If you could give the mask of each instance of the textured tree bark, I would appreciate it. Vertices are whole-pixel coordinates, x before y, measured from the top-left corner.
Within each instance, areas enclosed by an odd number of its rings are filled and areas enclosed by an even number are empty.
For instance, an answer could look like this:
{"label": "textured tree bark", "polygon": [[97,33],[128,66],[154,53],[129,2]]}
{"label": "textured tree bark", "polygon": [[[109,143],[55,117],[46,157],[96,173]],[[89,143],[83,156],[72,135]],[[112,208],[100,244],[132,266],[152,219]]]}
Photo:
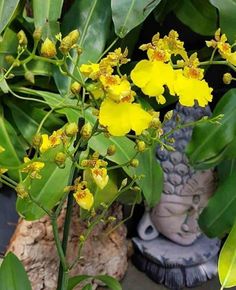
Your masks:
{"label": "textured tree bark", "polygon": [[[39,220],[31,222],[20,219],[15,232],[11,240],[8,250],[14,252],[23,263],[31,281],[33,290],[55,290],[56,286],[59,264],[59,260],[57,255],[50,222],[49,217],[45,217]],[[120,280],[124,275],[127,268],[127,250],[128,244],[126,240],[126,229],[123,224],[109,234],[106,233],[115,226],[114,222],[111,224],[105,224],[101,222],[94,228],[85,244],[82,253],[82,258],[76,266],[71,271],[70,276],[85,274],[93,275],[102,274],[108,274]],[[69,238],[67,254],[68,260],[72,263],[78,251],[79,236],[83,234],[86,229],[86,224],[79,219],[77,205],[73,211],[71,227]],[[115,224],[122,220],[122,213],[121,206],[117,205],[112,208],[110,215],[117,217]],[[65,212],[64,210],[58,219],[59,232],[61,236]],[[97,287],[96,282],[94,282],[94,289]],[[81,289],[80,286],[74,289]]]}

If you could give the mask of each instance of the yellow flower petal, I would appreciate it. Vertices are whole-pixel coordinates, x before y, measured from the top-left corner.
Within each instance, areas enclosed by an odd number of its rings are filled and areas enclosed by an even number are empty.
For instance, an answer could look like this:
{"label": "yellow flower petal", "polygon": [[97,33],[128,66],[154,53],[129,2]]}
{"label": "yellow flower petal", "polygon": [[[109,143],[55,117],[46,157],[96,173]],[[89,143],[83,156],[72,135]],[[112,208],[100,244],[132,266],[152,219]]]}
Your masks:
{"label": "yellow flower petal", "polygon": [[204,107],[210,102],[212,101],[212,88],[210,88],[205,80],[201,80],[190,78],[188,78],[183,75],[181,70],[177,70],[179,71],[176,71],[176,80],[174,86],[175,93],[179,96],[179,101],[182,105],[187,106],[194,106],[195,100],[197,101],[199,106]]}
{"label": "yellow flower petal", "polygon": [[99,64],[91,63],[93,64],[82,64],[80,67],[80,72],[87,77],[93,79],[94,81],[97,77],[98,78],[100,71]]}
{"label": "yellow flower petal", "polygon": [[134,68],[131,73],[131,78],[135,85],[141,88],[144,93],[150,96],[158,96],[164,93],[164,84],[169,88],[171,94],[173,94],[173,85],[175,76],[174,71],[171,65],[167,63],[164,63],[160,61],[156,61],[142,60]]}
{"label": "yellow flower petal", "polygon": [[143,130],[148,128],[152,118],[150,114],[143,110],[139,104],[130,103],[126,102],[116,103],[107,97],[103,102],[100,108],[99,119],[100,124],[107,127],[110,134],[117,136],[123,136],[131,130],[135,131],[137,135],[141,134]]}
{"label": "yellow flower petal", "polygon": [[93,205],[94,201],[94,199],[93,195],[87,187],[86,189],[77,191],[73,195],[78,205],[82,208],[86,210],[90,210]]}
{"label": "yellow flower petal", "polygon": [[42,153],[46,151],[50,148],[50,144],[49,137],[47,134],[42,134],[42,143],[40,147],[40,152]]}
{"label": "yellow flower petal", "polygon": [[107,185],[109,178],[109,176],[107,174],[107,169],[105,168],[100,168],[96,167],[92,169],[91,168],[92,175],[95,182],[100,189],[102,189]]}
{"label": "yellow flower petal", "polygon": [[235,66],[236,66],[236,52],[232,52],[234,53],[227,54],[225,57],[228,61],[229,62]]}

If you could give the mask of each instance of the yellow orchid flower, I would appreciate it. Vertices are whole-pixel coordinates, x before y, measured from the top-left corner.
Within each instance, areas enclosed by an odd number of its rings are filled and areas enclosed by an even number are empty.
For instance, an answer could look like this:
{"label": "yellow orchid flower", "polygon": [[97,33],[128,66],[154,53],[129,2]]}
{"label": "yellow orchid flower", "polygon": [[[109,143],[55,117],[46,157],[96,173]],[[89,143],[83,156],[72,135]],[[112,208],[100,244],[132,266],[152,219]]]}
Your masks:
{"label": "yellow orchid flower", "polygon": [[134,68],[131,73],[131,78],[134,84],[141,88],[143,93],[151,97],[157,97],[161,96],[164,92],[164,84],[169,88],[171,94],[174,94],[173,87],[175,76],[174,70],[170,64],[159,61],[142,60]]}
{"label": "yellow orchid flower", "polygon": [[212,93],[213,89],[209,87],[206,81],[193,78],[187,78],[187,77],[183,75],[183,71],[181,70],[177,70],[176,73],[176,79],[174,85],[174,90],[177,95],[178,95],[180,104],[184,106],[194,106],[195,100],[197,101],[199,106],[204,107],[210,102],[212,101]]}
{"label": "yellow orchid flower", "polygon": [[95,182],[100,189],[102,189],[107,185],[109,178],[109,176],[107,174],[107,170],[106,168],[102,168],[96,167],[91,169],[92,175],[93,178]]}
{"label": "yellow orchid flower", "polygon": [[31,161],[28,157],[24,157],[24,163],[27,165],[20,171],[22,172],[29,173],[29,176],[33,179],[39,179],[41,178],[41,174],[40,176],[39,172],[43,167],[44,169],[45,164],[43,162],[37,161]]}
{"label": "yellow orchid flower", "polygon": [[78,189],[73,195],[78,205],[82,208],[86,210],[90,210],[93,205],[94,201],[94,199],[93,195],[88,188],[82,189],[83,188],[78,188]]}
{"label": "yellow orchid flower", "polygon": [[102,102],[100,109],[99,118],[100,124],[106,127],[110,134],[116,136],[123,136],[131,130],[135,131],[137,135],[141,134],[143,130],[147,129],[152,119],[152,116],[144,110],[143,110],[139,104],[124,102],[117,103],[108,98]]}

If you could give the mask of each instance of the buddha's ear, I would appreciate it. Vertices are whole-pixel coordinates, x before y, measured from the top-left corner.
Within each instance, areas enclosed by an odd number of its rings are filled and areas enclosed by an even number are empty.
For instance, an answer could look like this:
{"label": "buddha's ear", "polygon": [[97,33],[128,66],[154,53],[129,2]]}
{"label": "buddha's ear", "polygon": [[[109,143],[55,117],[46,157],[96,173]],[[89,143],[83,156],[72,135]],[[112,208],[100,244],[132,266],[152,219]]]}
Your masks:
{"label": "buddha's ear", "polygon": [[137,229],[139,237],[143,240],[151,240],[156,238],[159,234],[151,220],[149,212],[145,212],[138,225]]}

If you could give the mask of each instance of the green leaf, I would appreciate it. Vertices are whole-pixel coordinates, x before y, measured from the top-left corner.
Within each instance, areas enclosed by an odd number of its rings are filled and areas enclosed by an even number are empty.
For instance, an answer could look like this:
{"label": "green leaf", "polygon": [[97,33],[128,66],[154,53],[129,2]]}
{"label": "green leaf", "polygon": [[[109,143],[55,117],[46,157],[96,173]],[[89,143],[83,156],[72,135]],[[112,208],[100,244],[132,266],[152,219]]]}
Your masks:
{"label": "green leaf", "polygon": [[[7,104],[11,111],[13,119],[15,122],[16,126],[24,138],[31,144],[33,137],[37,131],[40,124],[42,120],[45,116],[48,113],[41,108],[34,107],[36,105],[28,104],[23,101],[17,102],[19,101],[6,101]],[[64,123],[59,119],[52,115],[50,115],[44,123],[40,131],[42,133],[48,134],[52,131],[59,127],[61,127]],[[27,113],[25,109],[27,105]]]}
{"label": "green leaf", "polygon": [[207,207],[203,211],[199,219],[199,224],[201,228],[208,236],[213,237],[222,237],[225,233],[229,231],[233,225],[235,221],[236,203],[236,170],[231,175],[226,178],[219,186],[213,196],[209,201]]}
{"label": "green leaf", "polygon": [[70,278],[68,283],[68,287],[67,290],[71,290],[77,285],[82,282],[91,278],[92,278],[92,276],[86,275],[78,275],[80,276],[75,276]]}
{"label": "green leaf", "polygon": [[68,287],[67,290],[71,290],[80,283],[91,278],[99,280],[103,282],[109,289],[114,290],[122,290],[120,283],[114,278],[110,276],[104,275],[93,276],[85,275],[78,275],[80,276],[75,276],[69,279]]}
{"label": "green leaf", "polygon": [[8,173],[12,178],[18,180],[19,176],[17,168],[21,163],[25,154],[24,148],[22,146],[15,131],[8,121],[6,121],[3,115],[3,112],[0,112],[0,145],[6,150],[0,154],[0,166],[2,167],[11,168]]}
{"label": "green leaf", "polygon": [[95,276],[95,278],[101,281],[111,290],[122,290],[120,283],[114,278],[110,276],[106,275],[97,275],[99,276]]}
{"label": "green leaf", "polygon": [[3,290],[30,290],[32,289],[26,272],[23,266],[19,260],[13,253],[9,252],[4,259],[1,265],[0,270],[0,289]]}
{"label": "green leaf", "polygon": [[2,33],[2,32],[6,26],[10,23],[14,14],[17,9],[18,5],[20,1],[21,0],[1,0],[0,3],[0,33]]}
{"label": "green leaf", "polygon": [[8,64],[7,64],[5,60],[5,56],[9,54],[15,54],[17,50],[18,42],[18,40],[15,32],[9,28],[6,28],[3,35],[1,40],[0,41],[0,65],[4,67],[8,67],[10,65]]}
{"label": "green leaf", "polygon": [[[65,164],[65,168],[60,168],[53,162],[45,162],[45,167],[40,171],[41,179],[33,179],[31,185],[29,192],[34,199],[40,204],[44,206],[48,210],[50,210],[59,202],[63,195],[65,186],[68,185],[71,169],[72,162],[68,158]],[[25,199],[18,198],[16,207],[19,214],[27,220],[35,220],[40,218],[44,216],[45,212],[28,198],[23,198]],[[54,155],[57,153],[54,149]]]}
{"label": "green leaf", "polygon": [[[107,148],[111,145],[115,145],[116,147],[116,152],[114,155],[105,157],[109,160],[117,164],[123,164],[129,161],[135,156],[136,152],[135,148],[135,143],[126,137],[122,137],[112,136],[108,138],[103,135],[105,134],[99,134],[99,135],[92,137],[89,141],[89,146],[95,151],[99,152],[102,156],[106,156]],[[134,173],[133,172],[133,171],[126,168],[125,171],[130,174]]]}
{"label": "green leaf", "polygon": [[235,248],[236,242],[236,225],[235,223],[227,238],[220,253],[219,257],[218,266],[218,270],[220,282],[222,286],[221,289],[228,288],[236,286],[236,246]]}
{"label": "green leaf", "polygon": [[35,28],[39,28],[39,27],[43,28],[43,40],[47,37],[51,38],[51,39],[55,37],[56,34],[60,31],[59,26],[58,19],[60,19],[63,2],[63,0],[47,0],[42,3],[42,1],[40,0],[33,0],[33,8],[34,20]]}
{"label": "green leaf", "polygon": [[[74,57],[73,55],[74,62],[78,62],[78,66],[83,63],[96,62],[103,51],[105,47],[107,39],[110,33],[111,17],[110,0],[105,0],[101,1],[97,0],[81,0],[79,1],[75,1],[65,16],[62,23],[62,29],[64,34],[66,34],[72,30],[78,28],[81,33],[81,35],[78,43],[82,49],[83,52],[78,61],[78,56],[74,51]],[[59,91],[64,95],[69,91],[70,86],[71,82],[71,78],[63,76],[58,70],[55,70],[54,77],[56,83]],[[71,62],[68,62],[69,71],[76,77],[81,78],[81,76],[79,72]]]}
{"label": "green leaf", "polygon": [[178,1],[178,4],[174,11],[176,15],[180,20],[182,22],[186,25],[190,27],[194,32],[204,35],[213,35],[217,28],[218,28],[217,23],[217,11],[208,1],[204,0],[180,0],[182,1]]}
{"label": "green leaf", "polygon": [[218,116],[220,114],[224,114],[224,117],[220,120],[220,124],[221,125],[209,122],[200,124],[196,126],[193,130],[192,138],[187,147],[186,152],[188,156],[190,162],[195,168],[200,169],[204,169],[209,168],[218,164],[222,161],[224,157],[229,157],[230,153],[234,153],[232,157],[236,156],[233,150],[229,150],[236,136],[236,89],[230,89],[221,99],[214,110],[212,117]]}
{"label": "green leaf", "polygon": [[234,158],[230,160],[223,160],[217,167],[217,174],[219,178],[219,181],[222,182],[229,176],[234,172],[236,172],[236,159]]}
{"label": "green leaf", "polygon": [[156,160],[155,155],[156,145],[153,145],[155,146],[149,148],[144,152],[138,155],[137,159],[139,160],[139,165],[136,169],[136,174],[139,175],[144,175],[144,177],[137,181],[138,186],[139,185],[143,192],[145,199],[150,207],[154,207],[159,200],[163,189],[163,172],[161,167],[158,161]]}
{"label": "green leaf", "polygon": [[152,0],[154,1],[146,0],[111,0],[112,16],[115,28],[115,31],[118,36],[122,38],[130,31],[144,21],[146,18],[160,2],[162,0]]}
{"label": "green leaf", "polygon": [[106,186],[102,189],[99,188],[96,184],[92,176],[91,170],[89,169],[84,171],[84,180],[88,181],[88,186],[91,192],[93,192],[94,196],[94,206],[95,210],[100,207],[102,203],[108,204],[113,201],[113,200],[117,194],[118,190],[117,185],[117,176],[111,172],[108,172],[109,178],[109,180]]}
{"label": "green leaf", "polygon": [[90,284],[85,285],[82,289],[83,290],[92,290],[92,285]]}
{"label": "green leaf", "polygon": [[228,0],[224,1],[220,0],[210,0],[210,3],[218,9],[219,15],[219,26],[222,30],[227,36],[230,41],[233,42],[236,40],[236,33],[235,29],[236,21],[235,17],[236,11],[236,1],[234,0]]}

